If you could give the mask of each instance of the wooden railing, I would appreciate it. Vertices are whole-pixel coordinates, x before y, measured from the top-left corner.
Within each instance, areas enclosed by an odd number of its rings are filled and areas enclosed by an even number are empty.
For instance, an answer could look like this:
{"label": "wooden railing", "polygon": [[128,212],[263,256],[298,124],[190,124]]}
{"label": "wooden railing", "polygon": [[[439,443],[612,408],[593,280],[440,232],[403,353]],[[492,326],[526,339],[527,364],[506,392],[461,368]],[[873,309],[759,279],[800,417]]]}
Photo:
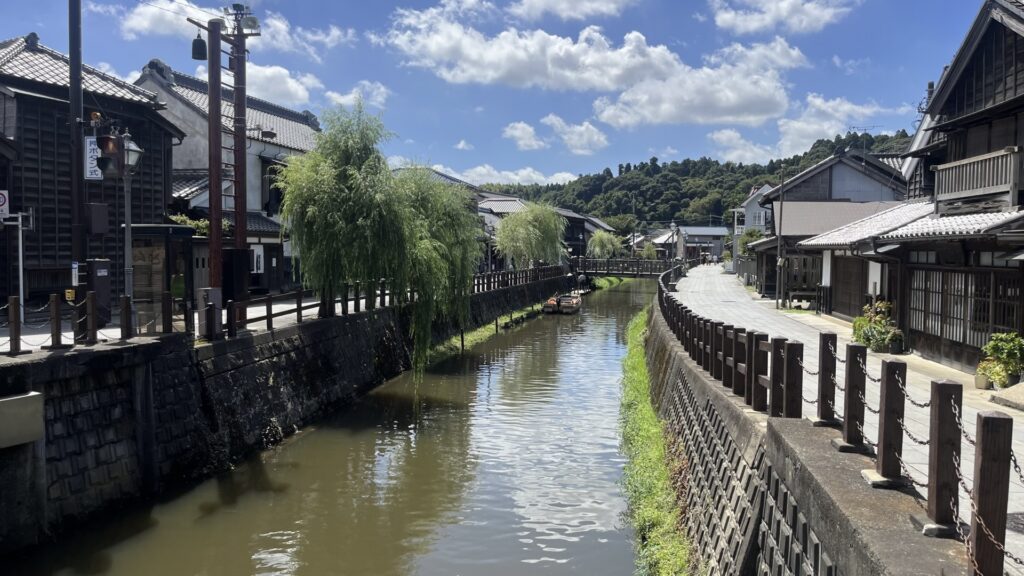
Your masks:
{"label": "wooden railing", "polygon": [[950,200],[1004,193],[1011,194],[1011,201],[1015,201],[1020,182],[1021,162],[1021,154],[1017,147],[1008,147],[1003,150],[933,167],[935,174],[935,192],[937,201]]}
{"label": "wooden railing", "polygon": [[578,258],[573,261],[575,270],[579,273],[591,275],[616,275],[639,276],[657,276],[669,270],[678,263],[667,260],[621,259],[600,259]]}

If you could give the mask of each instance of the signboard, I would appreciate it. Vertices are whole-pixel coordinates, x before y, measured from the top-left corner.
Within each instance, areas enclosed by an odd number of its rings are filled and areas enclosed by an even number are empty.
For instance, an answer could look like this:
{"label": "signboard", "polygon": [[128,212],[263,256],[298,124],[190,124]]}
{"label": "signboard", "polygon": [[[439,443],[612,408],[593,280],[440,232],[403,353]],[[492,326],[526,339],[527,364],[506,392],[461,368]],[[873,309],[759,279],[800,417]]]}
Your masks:
{"label": "signboard", "polygon": [[77,261],[73,261],[71,266],[72,280],[72,286],[77,287],[79,284],[79,264]]}
{"label": "signboard", "polygon": [[9,190],[0,190],[0,218],[7,217],[10,215],[9,197]]}
{"label": "signboard", "polygon": [[86,136],[84,143],[84,180],[103,180],[103,174],[97,164],[97,160],[100,156],[100,150],[95,136]]}

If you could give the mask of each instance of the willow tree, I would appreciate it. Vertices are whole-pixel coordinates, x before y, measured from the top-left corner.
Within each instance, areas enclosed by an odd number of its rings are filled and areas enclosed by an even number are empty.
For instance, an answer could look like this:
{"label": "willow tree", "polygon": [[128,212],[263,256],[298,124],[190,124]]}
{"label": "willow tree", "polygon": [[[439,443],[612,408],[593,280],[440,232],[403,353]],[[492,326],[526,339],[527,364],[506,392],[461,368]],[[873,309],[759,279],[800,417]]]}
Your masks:
{"label": "willow tree", "polygon": [[439,181],[426,168],[408,168],[400,171],[395,182],[396,192],[409,203],[409,209],[413,215],[413,226],[409,229],[410,265],[410,285],[416,296],[413,306],[412,334],[414,346],[414,366],[419,373],[425,365],[430,344],[432,324],[436,318],[452,323],[460,329],[468,327],[473,278],[482,255],[479,237],[482,230],[475,203],[468,190],[463,187]]}
{"label": "willow tree", "polygon": [[527,268],[533,262],[559,263],[565,254],[564,236],[568,221],[549,205],[529,203],[526,208],[503,218],[497,227],[495,243],[497,251],[507,259],[511,259],[518,268]]}
{"label": "willow tree", "polygon": [[620,253],[623,248],[622,239],[604,230],[598,230],[591,237],[587,245],[587,256],[591,258],[602,259],[612,258]]}
{"label": "willow tree", "polygon": [[657,251],[653,243],[647,243],[643,248],[640,254],[641,258],[648,260],[653,260],[657,259]]}

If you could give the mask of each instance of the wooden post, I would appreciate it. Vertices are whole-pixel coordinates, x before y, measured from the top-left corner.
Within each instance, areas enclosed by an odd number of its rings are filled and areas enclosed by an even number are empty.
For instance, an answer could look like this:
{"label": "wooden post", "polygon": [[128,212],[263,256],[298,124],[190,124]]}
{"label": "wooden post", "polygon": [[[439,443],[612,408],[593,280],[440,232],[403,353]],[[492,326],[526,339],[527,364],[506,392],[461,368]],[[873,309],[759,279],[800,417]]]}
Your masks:
{"label": "wooden post", "polygon": [[768,408],[768,397],[770,381],[768,376],[769,362],[769,334],[756,332],[750,345],[754,348],[753,357],[753,367],[751,399],[751,407],[758,412],[765,412]]}
{"label": "wooden post", "polygon": [[229,338],[234,338],[237,336],[238,324],[238,318],[237,313],[238,303],[230,299],[227,304],[227,315],[228,319],[227,326],[227,333]]}
{"label": "wooden post", "polygon": [[95,345],[98,341],[98,322],[96,304],[96,296],[94,291],[87,292],[85,302],[87,318],[86,323],[86,338],[85,340],[87,345]]}
{"label": "wooden post", "polygon": [[733,372],[729,361],[732,359],[733,349],[733,340],[735,336],[733,325],[723,325],[719,322],[721,333],[721,341],[716,352],[716,362],[715,367],[717,371],[716,378],[720,380],[725,388],[732,389],[732,384]]}
{"label": "wooden post", "polygon": [[713,335],[713,320],[709,319],[705,319],[703,326],[703,335],[704,339],[702,347],[702,353],[703,361],[702,365],[705,371],[709,373],[711,372],[711,354]]}
{"label": "wooden post", "polygon": [[903,477],[901,464],[903,441],[903,430],[899,422],[903,421],[905,410],[905,397],[900,383],[906,381],[907,375],[906,363],[900,361],[883,360],[880,388],[880,407],[876,465],[875,471],[890,486],[894,483],[903,486]]}
{"label": "wooden post", "polygon": [[360,289],[360,282],[356,281],[353,285],[354,303],[354,312],[358,314],[361,310]]}
{"label": "wooden post", "polygon": [[817,410],[818,420],[813,423],[818,426],[829,426],[837,423],[834,409],[835,393],[836,360],[831,351],[837,349],[837,334],[829,332],[819,334],[818,375],[818,401]]}
{"label": "wooden post", "polygon": [[721,321],[712,321],[712,328],[711,349],[710,353],[711,363],[710,372],[713,379],[722,380],[724,359],[724,355],[723,351],[726,338],[726,329]]}
{"label": "wooden post", "polygon": [[266,327],[267,331],[273,331],[273,321],[274,317],[273,308],[273,294],[268,292],[265,303],[266,309]]}
{"label": "wooden post", "polygon": [[346,282],[342,284],[342,296],[341,300],[342,306],[342,315],[348,315],[349,311],[349,303],[350,287],[349,283]]}
{"label": "wooden post", "polygon": [[386,300],[387,289],[386,286],[386,280],[382,279],[380,283],[379,303],[381,308],[383,308],[387,305]]}
{"label": "wooden post", "polygon": [[[211,342],[219,339],[219,334],[216,333],[215,324],[217,311],[213,304],[208,304],[204,311],[206,332],[204,336],[207,340]],[[229,319],[234,316],[229,315]]]}
{"label": "wooden post", "polygon": [[769,416],[782,417],[784,414],[784,360],[785,346],[788,339],[781,337],[776,337],[771,340],[770,380],[769,403]]}
{"label": "wooden post", "polygon": [[164,291],[161,298],[161,309],[162,331],[165,334],[173,332],[173,300],[170,292]]}
{"label": "wooden post", "polygon": [[[977,419],[973,490],[975,513],[972,513],[969,539],[974,553],[977,572],[969,562],[968,575],[1003,575],[1004,555],[996,546],[1005,544],[1013,419],[1002,412],[987,411],[979,413]],[[987,529],[982,528],[982,521]]]}
{"label": "wooden post", "polygon": [[836,446],[840,451],[855,452],[862,452],[866,450],[861,430],[864,420],[864,403],[861,399],[865,392],[865,375],[861,367],[861,361],[866,362],[867,348],[860,344],[848,344],[846,348],[846,360],[843,429],[842,442],[835,442]]}
{"label": "wooden post", "polygon": [[732,366],[728,368],[732,373],[732,390],[733,394],[739,397],[745,397],[746,393],[746,382],[744,373],[745,367],[740,366],[744,364],[745,356],[745,344],[746,332],[744,328],[736,328],[733,330],[732,347],[732,351],[730,355]]}
{"label": "wooden post", "polygon": [[127,296],[122,296],[120,300],[121,331],[120,338],[122,340],[128,340],[132,338],[134,330],[132,323],[131,304],[131,299]]}
{"label": "wooden post", "polygon": [[959,519],[955,517],[951,503],[959,500],[959,489],[957,475],[952,462],[961,460],[961,437],[955,414],[962,414],[962,401],[963,387],[957,381],[931,381],[930,434],[928,475],[928,494],[927,509],[928,517],[934,524],[947,527],[946,533],[952,533]]}
{"label": "wooden post", "polygon": [[15,356],[21,353],[21,307],[20,298],[17,296],[8,296],[8,303],[9,350],[8,355]]}
{"label": "wooden post", "polygon": [[301,287],[296,291],[296,323],[303,323],[303,291]]}
{"label": "wooden post", "polygon": [[803,385],[803,370],[802,366],[804,345],[800,342],[792,341],[785,343],[784,350],[785,354],[784,363],[784,379],[783,418],[801,418],[803,401],[802,395]]}

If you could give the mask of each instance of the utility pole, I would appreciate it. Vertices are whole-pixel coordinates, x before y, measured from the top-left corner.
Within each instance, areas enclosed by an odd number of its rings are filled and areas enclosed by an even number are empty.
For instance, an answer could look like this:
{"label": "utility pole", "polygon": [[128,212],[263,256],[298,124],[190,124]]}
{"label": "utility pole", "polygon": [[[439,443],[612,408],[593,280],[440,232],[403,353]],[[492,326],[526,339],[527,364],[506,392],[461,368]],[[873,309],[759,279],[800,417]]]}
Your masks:
{"label": "utility pole", "polygon": [[209,229],[209,282],[215,307],[221,307],[220,292],[222,288],[222,170],[222,154],[221,59],[221,35],[222,19],[215,18],[208,21],[207,25],[209,46],[208,53],[208,139],[209,203],[210,224]]}
{"label": "utility pole", "polygon": [[[70,161],[71,175],[70,187],[71,205],[71,260],[80,267],[84,265],[86,257],[86,230],[83,222],[85,202],[83,138],[82,121],[83,117],[82,52],[81,0],[68,0],[69,26],[69,111],[70,147],[71,157]],[[78,279],[72,278],[72,285],[77,287]]]}
{"label": "utility pole", "polygon": [[785,284],[786,262],[783,252],[784,250],[784,244],[782,238],[782,221],[784,208],[785,178],[785,168],[783,164],[781,171],[780,199],[779,214],[775,224],[775,230],[777,242],[777,258],[776,309],[780,309],[780,303],[784,297]]}

